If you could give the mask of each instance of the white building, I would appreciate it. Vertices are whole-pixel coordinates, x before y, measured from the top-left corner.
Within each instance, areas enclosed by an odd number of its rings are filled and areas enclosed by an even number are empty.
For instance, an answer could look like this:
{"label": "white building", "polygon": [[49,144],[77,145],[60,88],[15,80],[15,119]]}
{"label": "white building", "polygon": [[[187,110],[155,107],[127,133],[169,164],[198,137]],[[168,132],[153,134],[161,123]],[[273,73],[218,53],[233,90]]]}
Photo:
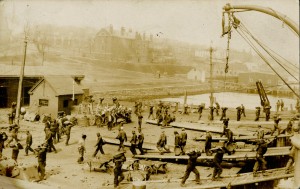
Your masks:
{"label": "white building", "polygon": [[187,75],[187,79],[192,80],[198,81],[205,82],[205,71],[203,70],[201,70],[194,68],[188,72]]}

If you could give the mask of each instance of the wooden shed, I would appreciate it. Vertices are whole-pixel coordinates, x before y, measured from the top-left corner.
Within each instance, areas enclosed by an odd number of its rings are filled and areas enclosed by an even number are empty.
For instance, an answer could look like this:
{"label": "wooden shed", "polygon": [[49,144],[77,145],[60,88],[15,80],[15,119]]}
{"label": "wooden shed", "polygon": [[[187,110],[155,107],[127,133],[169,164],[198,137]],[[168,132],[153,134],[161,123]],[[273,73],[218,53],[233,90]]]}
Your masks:
{"label": "wooden shed", "polygon": [[59,111],[64,111],[67,115],[71,114],[72,107],[81,103],[83,98],[83,86],[81,86],[80,82],[85,76],[46,76],[37,82],[35,86],[32,87],[28,93],[30,94],[30,108],[37,111],[39,115],[47,114],[51,114],[51,118],[56,118]]}

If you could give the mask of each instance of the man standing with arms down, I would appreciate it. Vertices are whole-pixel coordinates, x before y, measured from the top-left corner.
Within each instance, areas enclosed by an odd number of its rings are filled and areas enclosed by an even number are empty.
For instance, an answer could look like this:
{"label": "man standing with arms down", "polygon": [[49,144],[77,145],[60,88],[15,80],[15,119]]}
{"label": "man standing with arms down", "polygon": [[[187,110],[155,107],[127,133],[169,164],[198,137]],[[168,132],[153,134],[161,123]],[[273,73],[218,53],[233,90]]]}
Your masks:
{"label": "man standing with arms down", "polygon": [[86,150],[85,145],[86,135],[84,134],[82,134],[82,136],[78,143],[79,144],[78,149],[79,154],[80,156],[77,161],[79,164],[83,163],[84,159],[84,153]]}
{"label": "man standing with arms down", "polygon": [[33,149],[31,147],[33,141],[32,140],[32,135],[31,134],[27,129],[26,133],[27,135],[26,140],[25,155],[28,156],[28,150],[29,150],[34,153],[35,153]]}
{"label": "man standing with arms down", "polygon": [[187,154],[189,157],[188,162],[185,173],[183,177],[181,182],[181,186],[184,187],[185,183],[185,182],[188,178],[191,172],[194,172],[196,176],[196,183],[199,184],[200,184],[200,176],[199,172],[196,168],[197,159],[200,155],[201,157],[201,152],[196,149],[192,151],[187,153]]}
{"label": "man standing with arms down", "polygon": [[102,136],[101,137],[100,133],[97,133],[97,142],[95,146],[96,147],[97,147],[93,155],[93,157],[97,157],[96,156],[99,150],[101,153],[101,154],[105,154],[102,145],[103,147],[104,143]]}
{"label": "man standing with arms down", "polygon": [[38,158],[38,173],[40,173],[40,177],[39,178],[40,180],[44,180],[45,178],[45,172],[46,162],[47,148],[47,146],[48,148],[47,143],[45,143],[43,144],[36,149],[37,155],[36,157]]}
{"label": "man standing with arms down", "polygon": [[138,139],[138,148],[140,152],[141,155],[144,155],[143,147],[141,146],[143,146],[144,138],[144,134],[143,134],[141,129],[139,127],[138,132],[139,132]]}
{"label": "man standing with arms down", "polygon": [[132,131],[132,138],[130,142],[131,143],[130,150],[134,156],[135,155],[138,154],[136,152],[136,148],[137,140],[138,142],[137,136],[135,132],[136,131]]}

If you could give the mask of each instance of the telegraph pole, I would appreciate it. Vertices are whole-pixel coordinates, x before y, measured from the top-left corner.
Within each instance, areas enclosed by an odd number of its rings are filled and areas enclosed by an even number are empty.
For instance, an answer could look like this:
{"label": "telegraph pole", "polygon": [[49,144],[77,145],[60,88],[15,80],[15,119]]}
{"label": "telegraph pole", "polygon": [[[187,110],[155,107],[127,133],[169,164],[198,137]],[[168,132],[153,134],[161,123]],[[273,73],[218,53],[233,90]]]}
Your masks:
{"label": "telegraph pole", "polygon": [[15,122],[18,126],[19,125],[19,121],[21,105],[21,98],[23,85],[24,71],[26,59],[27,41],[28,43],[27,38],[27,36],[25,32],[24,49],[24,56],[23,61],[21,67],[19,82],[18,88],[17,99],[17,104],[16,113]]}
{"label": "telegraph pole", "polygon": [[212,44],[209,50],[210,52],[210,106],[213,107],[214,98],[213,95],[213,68],[212,55],[213,51]]}

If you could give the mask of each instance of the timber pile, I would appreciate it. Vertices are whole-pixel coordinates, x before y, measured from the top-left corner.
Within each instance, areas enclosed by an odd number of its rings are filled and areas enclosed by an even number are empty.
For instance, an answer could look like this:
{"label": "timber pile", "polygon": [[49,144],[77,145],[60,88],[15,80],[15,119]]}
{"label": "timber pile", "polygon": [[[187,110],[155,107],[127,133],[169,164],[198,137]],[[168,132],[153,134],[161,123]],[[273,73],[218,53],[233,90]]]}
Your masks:
{"label": "timber pile", "polygon": [[[257,136],[235,136],[234,135],[233,140],[237,142],[240,141],[245,141],[243,142],[251,141],[253,142],[257,140]],[[277,136],[273,135],[274,136],[269,135],[265,135],[264,138],[265,139],[274,139],[275,137],[278,138],[288,138],[292,136],[292,135],[281,134]],[[212,141],[226,141],[229,140],[225,137],[217,137],[213,136],[212,139]],[[193,139],[196,141],[205,141],[206,139],[206,137],[204,136],[202,136],[198,138]]]}

